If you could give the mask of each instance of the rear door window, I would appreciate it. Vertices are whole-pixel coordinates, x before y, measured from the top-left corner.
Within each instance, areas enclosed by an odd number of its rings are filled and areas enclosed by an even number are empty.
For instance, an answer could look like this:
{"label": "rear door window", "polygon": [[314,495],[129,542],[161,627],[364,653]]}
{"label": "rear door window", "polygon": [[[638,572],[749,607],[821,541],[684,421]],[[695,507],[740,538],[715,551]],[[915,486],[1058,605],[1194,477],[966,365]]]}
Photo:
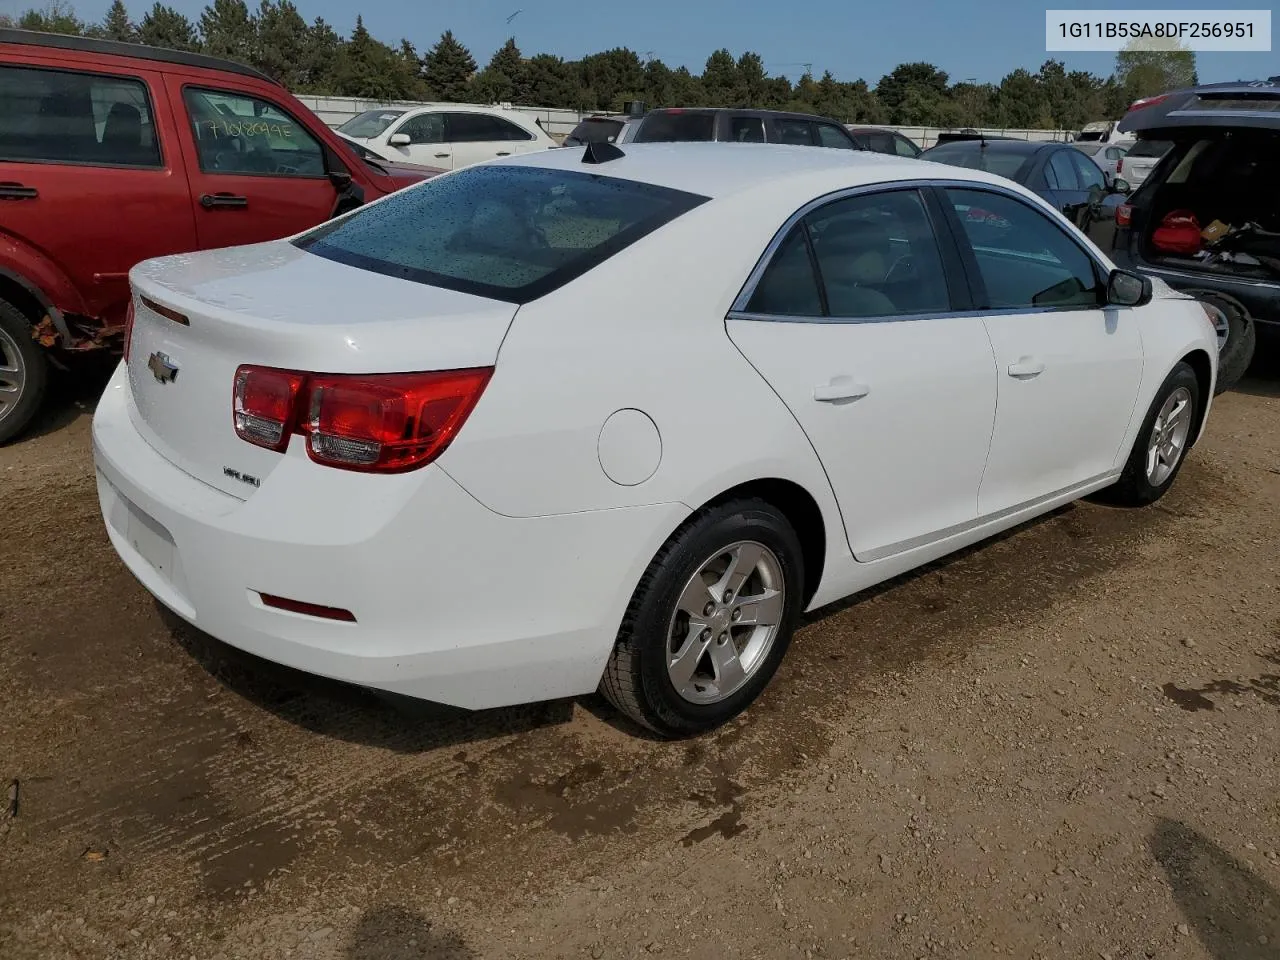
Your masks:
{"label": "rear door window", "polygon": [[893,140],[894,149],[897,155],[912,158],[918,157],[921,152],[920,148],[910,140],[900,135],[894,135]]}
{"label": "rear door window", "polygon": [[760,143],[765,142],[765,134],[763,121],[760,117],[742,116],[732,116],[730,120],[730,132],[731,140],[735,142],[755,142]]}
{"label": "rear door window", "polygon": [[361,269],[513,303],[524,303],[554,290],[706,200],[704,196],[595,174],[530,167],[488,165],[468,168],[394,194],[339,221],[333,221],[294,241],[298,246],[314,254]]}
{"label": "rear door window", "polygon": [[200,168],[204,173],[288,177],[322,177],[326,175],[324,154],[321,145],[306,128],[276,104],[251,95],[187,87],[183,93],[192,126]]}
{"label": "rear door window", "polygon": [[162,161],[147,85],[139,79],[111,75],[2,66],[0,74],[0,160],[134,167],[161,167]]}
{"label": "rear door window", "polygon": [[1072,191],[1082,189],[1072,159],[1066,150],[1057,150],[1051,155],[1047,170],[1052,172],[1051,186],[1056,185],[1057,189]]}
{"label": "rear door window", "polygon": [[809,120],[786,118],[773,118],[774,142],[785,144],[800,145],[815,145],[813,126]]}
{"label": "rear door window", "polygon": [[856,149],[856,146],[849,135],[836,125],[828,123],[820,123],[816,125],[819,145],[824,147],[842,149]]}
{"label": "rear door window", "polygon": [[711,113],[700,113],[660,111],[648,114],[643,120],[633,139],[634,142],[672,142],[711,141],[715,139],[715,115]]}

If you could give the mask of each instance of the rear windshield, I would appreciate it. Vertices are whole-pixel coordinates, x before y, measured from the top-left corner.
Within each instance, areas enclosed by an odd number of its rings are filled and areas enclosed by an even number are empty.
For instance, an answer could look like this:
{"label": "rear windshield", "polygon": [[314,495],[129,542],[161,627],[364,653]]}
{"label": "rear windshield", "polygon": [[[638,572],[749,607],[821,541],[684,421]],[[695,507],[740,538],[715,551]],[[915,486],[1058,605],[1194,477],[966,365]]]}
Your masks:
{"label": "rear windshield", "polygon": [[536,299],[581,275],[634,242],[708,199],[702,196],[598,174],[516,166],[487,165],[460,170],[394,194],[342,220],[328,223],[293,242],[318,256],[377,273],[515,303]]}
{"label": "rear windshield", "polygon": [[372,110],[360,114],[347,121],[338,127],[338,131],[353,137],[368,138],[377,137],[393,122],[401,116],[406,111],[398,110]]}
{"label": "rear windshield", "polygon": [[633,142],[670,142],[709,141],[714,140],[715,115],[710,113],[662,112],[653,112],[644,118],[633,138]]}
{"label": "rear windshield", "polygon": [[1138,140],[1128,151],[1127,156],[1133,158],[1151,158],[1163,156],[1172,146],[1172,142],[1159,140]]}
{"label": "rear windshield", "polygon": [[1087,143],[1081,143],[1077,142],[1076,148],[1086,154],[1092,156],[1098,153],[1105,145],[1101,142]]}
{"label": "rear windshield", "polygon": [[973,169],[981,170],[1015,180],[1022,169],[1030,163],[1030,157],[1024,154],[1003,152],[995,150],[981,148],[980,144],[970,141],[939,145],[921,154],[922,159]]}
{"label": "rear windshield", "polygon": [[620,132],[623,126],[623,121],[606,119],[587,119],[578,124],[566,139],[567,143],[583,144],[590,143],[612,142]]}

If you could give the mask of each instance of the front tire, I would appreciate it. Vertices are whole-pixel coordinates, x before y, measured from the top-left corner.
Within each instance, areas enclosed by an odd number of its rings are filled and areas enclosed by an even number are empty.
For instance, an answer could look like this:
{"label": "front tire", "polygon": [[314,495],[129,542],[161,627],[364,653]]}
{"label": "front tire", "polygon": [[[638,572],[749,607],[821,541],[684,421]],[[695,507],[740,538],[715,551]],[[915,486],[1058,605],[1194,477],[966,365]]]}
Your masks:
{"label": "front tire", "polygon": [[43,351],[31,336],[32,326],[28,317],[6,300],[0,299],[0,445],[15,438],[27,428],[41,407],[46,390],[48,377],[48,363]]}
{"label": "front tire", "polygon": [[743,711],[768,684],[787,649],[803,606],[803,552],[794,528],[780,511],[760,499],[739,499],[705,510],[685,523],[660,550],[643,575],[627,609],[600,686],[600,692],[627,717],[664,737],[688,736],[715,728]]}
{"label": "front tire", "polygon": [[1194,438],[1193,432],[1198,422],[1202,402],[1199,382],[1193,369],[1184,362],[1179,362],[1161,385],[1144,420],[1131,454],[1117,483],[1102,493],[1101,499],[1117,505],[1135,507],[1149,505],[1162,497],[1172,484],[1185,461],[1186,452]]}

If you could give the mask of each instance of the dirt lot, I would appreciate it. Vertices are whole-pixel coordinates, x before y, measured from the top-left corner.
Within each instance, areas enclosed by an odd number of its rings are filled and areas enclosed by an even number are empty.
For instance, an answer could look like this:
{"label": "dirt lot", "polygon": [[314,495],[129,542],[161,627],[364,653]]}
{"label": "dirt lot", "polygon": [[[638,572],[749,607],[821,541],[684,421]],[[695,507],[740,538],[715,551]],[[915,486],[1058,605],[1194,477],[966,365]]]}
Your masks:
{"label": "dirt lot", "polygon": [[1208,436],[1161,505],[1133,513],[1080,503],[851,604],[809,618],[771,690],[745,718],[713,736],[673,745],[644,740],[593,699],[473,715],[399,705],[242,657],[163,614],[113,557],[99,521],[87,441],[92,388],[65,400],[33,439],[0,451],[0,784],[19,780],[17,817],[0,812],[0,956],[17,958],[132,957],[371,960],[551,957],[1162,958],[1280,958],[1280,372],[1265,372],[1217,401]]}

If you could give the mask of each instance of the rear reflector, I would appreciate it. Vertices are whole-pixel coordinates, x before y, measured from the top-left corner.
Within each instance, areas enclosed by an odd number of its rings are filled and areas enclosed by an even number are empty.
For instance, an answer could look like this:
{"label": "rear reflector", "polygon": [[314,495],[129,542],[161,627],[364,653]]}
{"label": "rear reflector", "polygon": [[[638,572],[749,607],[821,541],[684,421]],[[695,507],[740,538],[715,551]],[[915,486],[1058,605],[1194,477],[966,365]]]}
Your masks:
{"label": "rear reflector", "polygon": [[280,452],[287,448],[291,433],[304,434],[309,457],[319,464],[366,472],[401,472],[423,466],[439,456],[450,443],[474,407],[492,374],[492,368],[391,374],[313,374],[244,365],[237,370],[234,391],[234,423],[237,434],[246,441]]}
{"label": "rear reflector", "polygon": [[151,311],[167,319],[185,326],[190,326],[190,319],[185,315],[177,311],[162,305],[146,297],[140,297],[143,304]]}
{"label": "rear reflector", "polygon": [[259,592],[259,596],[265,606],[320,618],[346,622],[357,622],[354,614],[346,609],[327,606],[300,601]]}
{"label": "rear reflector", "polygon": [[127,307],[125,322],[124,333],[123,358],[127,365],[130,355],[131,341],[135,317],[135,310],[134,301],[131,297]]}
{"label": "rear reflector", "polygon": [[1131,223],[1133,208],[1131,204],[1124,203],[1117,206],[1115,214],[1115,222],[1117,227],[1128,227]]}

